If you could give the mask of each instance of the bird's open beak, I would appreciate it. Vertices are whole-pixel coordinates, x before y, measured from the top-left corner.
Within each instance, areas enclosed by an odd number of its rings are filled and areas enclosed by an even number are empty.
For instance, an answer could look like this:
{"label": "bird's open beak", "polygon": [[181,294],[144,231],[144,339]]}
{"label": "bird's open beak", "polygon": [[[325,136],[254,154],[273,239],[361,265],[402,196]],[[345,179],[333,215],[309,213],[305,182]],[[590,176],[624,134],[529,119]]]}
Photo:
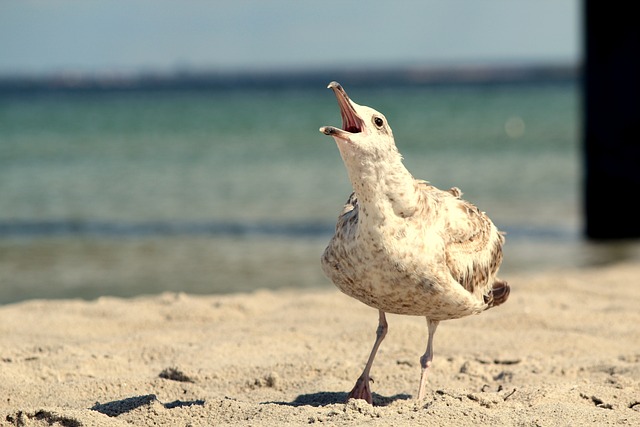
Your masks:
{"label": "bird's open beak", "polygon": [[364,127],[363,120],[359,117],[354,108],[352,102],[343,88],[339,83],[333,81],[328,86],[328,88],[332,89],[336,96],[340,110],[342,119],[342,129],[331,126],[324,126],[320,128],[320,131],[326,135],[335,136],[347,140],[349,139],[349,134],[359,133],[363,131]]}

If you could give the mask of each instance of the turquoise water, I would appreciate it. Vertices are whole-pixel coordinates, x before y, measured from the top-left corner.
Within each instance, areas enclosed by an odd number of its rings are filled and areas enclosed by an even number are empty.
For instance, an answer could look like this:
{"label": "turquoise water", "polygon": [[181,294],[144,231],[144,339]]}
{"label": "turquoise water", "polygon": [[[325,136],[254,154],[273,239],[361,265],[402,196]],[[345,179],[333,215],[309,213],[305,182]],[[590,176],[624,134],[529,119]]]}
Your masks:
{"label": "turquoise water", "polygon": [[[334,141],[318,132],[319,126],[341,124],[336,101],[330,90],[320,89],[241,90],[56,93],[6,96],[0,102],[0,303],[29,298],[128,296],[172,290],[199,293],[246,291],[258,288],[330,286],[320,271],[318,258],[331,232],[335,218],[351,189]],[[416,176],[442,187],[457,186],[509,234],[504,273],[593,263],[627,257],[628,248],[596,249],[581,241],[580,194],[579,87],[575,84],[508,85],[346,89],[356,102],[374,107],[387,115],[406,165]]]}
{"label": "turquoise water", "polygon": [[[331,139],[317,132],[319,125],[340,123],[336,102],[330,90],[277,92],[243,91],[192,93],[122,93],[61,95],[11,99],[2,108],[0,192],[4,195],[0,220],[149,221],[203,221],[328,222],[349,191],[346,173]],[[351,93],[356,100],[376,107],[388,116],[407,165],[413,173],[443,187],[456,185],[493,215],[516,225],[553,221],[564,225],[575,224],[578,168],[577,97],[575,86],[521,87],[404,89],[390,90],[361,89]],[[522,123],[524,130],[511,138],[505,129],[510,120]]]}

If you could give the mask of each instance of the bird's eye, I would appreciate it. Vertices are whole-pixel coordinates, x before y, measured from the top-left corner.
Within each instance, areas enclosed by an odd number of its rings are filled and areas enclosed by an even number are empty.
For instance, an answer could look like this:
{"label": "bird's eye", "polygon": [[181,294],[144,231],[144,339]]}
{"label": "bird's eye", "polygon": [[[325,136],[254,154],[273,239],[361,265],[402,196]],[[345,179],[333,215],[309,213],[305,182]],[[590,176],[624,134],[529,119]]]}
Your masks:
{"label": "bird's eye", "polygon": [[384,122],[382,118],[378,117],[374,117],[373,121],[376,126],[380,128],[384,125]]}

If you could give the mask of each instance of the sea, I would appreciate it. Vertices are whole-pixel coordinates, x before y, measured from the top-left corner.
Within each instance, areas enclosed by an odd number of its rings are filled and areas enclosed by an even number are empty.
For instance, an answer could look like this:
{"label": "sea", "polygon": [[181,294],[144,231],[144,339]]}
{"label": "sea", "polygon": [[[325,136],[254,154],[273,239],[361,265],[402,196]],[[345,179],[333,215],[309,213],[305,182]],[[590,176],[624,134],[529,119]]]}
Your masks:
{"label": "sea", "polygon": [[[11,91],[0,94],[0,305],[31,299],[130,297],[168,292],[215,294],[284,288],[296,289],[332,287],[320,270],[320,257],[352,187],[333,139],[318,132],[319,126],[342,124],[335,97],[325,85],[336,78],[328,74],[322,84],[235,85],[231,87],[144,87]],[[594,244],[583,237],[582,186],[581,91],[578,79],[558,81],[424,84],[343,84],[353,100],[381,111],[387,117],[406,166],[416,176],[442,188],[459,187],[466,198],[488,214],[507,237],[502,276],[610,264],[640,257],[637,243]]]}

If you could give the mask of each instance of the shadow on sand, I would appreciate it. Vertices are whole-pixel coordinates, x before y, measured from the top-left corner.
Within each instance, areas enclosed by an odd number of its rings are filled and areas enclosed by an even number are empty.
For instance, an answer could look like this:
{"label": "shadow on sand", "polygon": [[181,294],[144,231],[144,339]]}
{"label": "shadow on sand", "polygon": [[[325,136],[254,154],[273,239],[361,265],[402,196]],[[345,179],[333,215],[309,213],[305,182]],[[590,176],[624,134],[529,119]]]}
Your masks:
{"label": "shadow on sand", "polygon": [[183,401],[177,400],[172,402],[166,403],[159,402],[155,394],[148,394],[150,395],[137,396],[109,402],[101,404],[97,403],[92,407],[90,409],[112,417],[115,417],[144,406],[148,406],[156,402],[157,402],[167,409],[197,405],[203,406],[206,401],[202,400]]}
{"label": "shadow on sand", "polygon": [[[306,406],[321,407],[334,404],[342,404],[346,403],[348,394],[345,392],[320,392],[316,393],[306,394],[299,395],[296,399],[291,402],[263,402],[263,404],[275,404],[289,406]],[[373,406],[387,406],[398,400],[407,400],[411,398],[411,396],[407,394],[400,394],[388,397],[373,393]]]}

